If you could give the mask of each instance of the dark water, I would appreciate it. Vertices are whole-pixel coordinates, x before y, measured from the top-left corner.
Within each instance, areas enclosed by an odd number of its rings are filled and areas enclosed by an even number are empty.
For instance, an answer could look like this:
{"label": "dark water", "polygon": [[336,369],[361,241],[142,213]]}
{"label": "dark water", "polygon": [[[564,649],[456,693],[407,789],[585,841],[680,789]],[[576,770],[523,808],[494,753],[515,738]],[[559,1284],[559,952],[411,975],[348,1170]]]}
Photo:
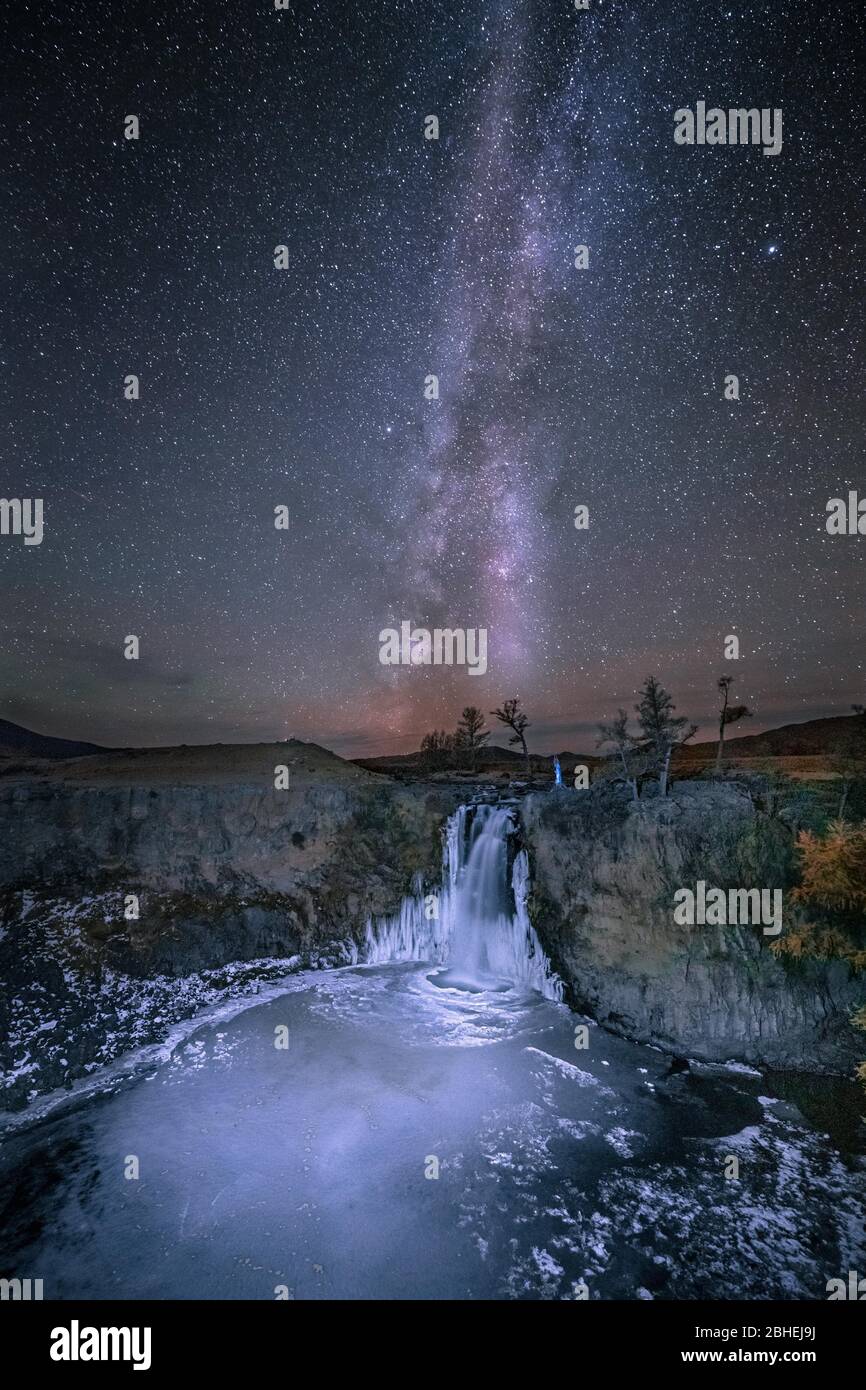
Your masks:
{"label": "dark water", "polygon": [[[432,967],[411,963],[297,976],[277,998],[200,1025],[148,1070],[102,1081],[103,1088],[5,1136],[0,1159],[3,1198],[2,1273],[44,1279],[45,1298],[274,1298],[284,1290],[294,1299],[375,1298],[575,1298],[585,1285],[589,1298],[826,1298],[825,1281],[865,1267],[866,1176],[786,1100],[774,1099],[756,1074],[694,1069],[671,1076],[668,1058],[590,1027],[588,1050],[574,1049],[575,1018],[563,1006],[519,990],[467,993],[431,983]],[[739,1181],[723,1176],[727,1156],[739,1159]],[[130,1155],[138,1158],[138,1180],[123,1177]],[[288,1049],[274,1046],[281,1027],[288,1028]]]}

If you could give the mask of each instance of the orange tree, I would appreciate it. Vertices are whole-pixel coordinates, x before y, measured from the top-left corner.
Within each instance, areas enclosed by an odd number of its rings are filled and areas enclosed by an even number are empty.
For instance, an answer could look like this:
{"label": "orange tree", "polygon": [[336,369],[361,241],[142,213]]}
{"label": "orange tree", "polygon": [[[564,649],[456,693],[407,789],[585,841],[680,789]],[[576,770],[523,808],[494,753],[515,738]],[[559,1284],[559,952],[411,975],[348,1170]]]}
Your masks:
{"label": "orange tree", "polygon": [[[816,910],[821,920],[793,927],[772,946],[775,951],[795,956],[842,957],[857,971],[866,969],[866,945],[864,941],[864,915],[866,911],[866,824],[854,825],[842,820],[833,820],[822,836],[805,829],[798,835],[797,848],[800,859],[801,881],[790,897],[812,913]],[[866,1004],[851,1017],[854,1026],[866,1032],[866,1008]],[[866,1085],[866,1065],[865,1061],[858,1069],[858,1076]]]}

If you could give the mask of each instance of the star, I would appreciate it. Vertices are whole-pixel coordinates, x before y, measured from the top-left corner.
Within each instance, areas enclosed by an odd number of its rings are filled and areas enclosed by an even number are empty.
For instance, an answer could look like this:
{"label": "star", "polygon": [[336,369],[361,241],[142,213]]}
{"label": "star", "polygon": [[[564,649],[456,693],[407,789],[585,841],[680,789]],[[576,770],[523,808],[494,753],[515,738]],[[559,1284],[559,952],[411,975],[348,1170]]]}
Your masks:
{"label": "star", "polygon": [[[759,728],[841,710],[860,698],[862,550],[823,531],[824,504],[862,482],[864,345],[854,313],[864,287],[851,180],[862,142],[848,106],[863,42],[855,6],[828,27],[790,1],[718,11],[675,0],[635,40],[627,14],[510,0],[454,1],[442,26],[415,0],[312,0],[292,10],[202,14],[178,0],[163,0],[158,13],[91,0],[58,32],[48,6],[18,6],[5,47],[17,77],[1,235],[14,310],[0,360],[8,432],[3,495],[44,498],[44,540],[37,548],[0,536],[5,716],[58,735],[121,745],[200,741],[206,711],[209,739],[262,741],[287,727],[340,753],[411,751],[429,729],[453,728],[463,706],[522,696],[542,750],[584,745],[652,670],[708,735],[725,633],[743,633],[742,673]],[[777,159],[751,147],[677,147],[672,114],[701,100],[784,107],[785,143]],[[380,667],[376,635],[405,620],[421,628],[486,628],[488,673]],[[142,635],[142,665],[118,677],[118,644],[128,632]],[[45,130],[45,94],[62,87],[72,117]],[[724,381],[735,373],[741,396],[731,410]],[[128,375],[140,380],[138,400],[123,396]],[[290,528],[274,528],[277,507],[289,508]],[[129,114],[139,117],[139,140],[124,135]],[[574,529],[575,507],[588,507],[588,527]],[[432,113],[441,138],[423,135]]]}

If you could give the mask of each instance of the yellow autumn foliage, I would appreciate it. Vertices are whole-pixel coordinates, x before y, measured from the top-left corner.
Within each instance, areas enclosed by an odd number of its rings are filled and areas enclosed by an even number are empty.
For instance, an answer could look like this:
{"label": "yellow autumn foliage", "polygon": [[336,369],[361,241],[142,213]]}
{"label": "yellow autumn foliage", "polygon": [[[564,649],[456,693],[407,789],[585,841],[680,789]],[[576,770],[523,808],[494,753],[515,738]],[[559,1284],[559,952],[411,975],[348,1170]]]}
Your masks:
{"label": "yellow autumn foliage", "polygon": [[855,825],[839,820],[831,822],[825,835],[820,837],[809,831],[800,831],[797,847],[801,860],[801,883],[792,893],[793,900],[843,911],[866,907],[866,825]]}
{"label": "yellow autumn foliage", "polygon": [[[801,884],[790,894],[794,900],[806,905],[845,913],[866,909],[866,825],[834,820],[828,827],[826,834],[820,837],[809,831],[800,831],[797,848],[801,861]],[[808,956],[846,959],[856,971],[866,969],[866,950],[853,944],[850,933],[837,926],[816,926],[808,923],[787,932],[786,937],[772,943],[776,952],[798,958]],[[854,1027],[866,1032],[866,1004],[854,1013],[851,1020]],[[857,1078],[866,1086],[866,1061],[856,1068]]]}

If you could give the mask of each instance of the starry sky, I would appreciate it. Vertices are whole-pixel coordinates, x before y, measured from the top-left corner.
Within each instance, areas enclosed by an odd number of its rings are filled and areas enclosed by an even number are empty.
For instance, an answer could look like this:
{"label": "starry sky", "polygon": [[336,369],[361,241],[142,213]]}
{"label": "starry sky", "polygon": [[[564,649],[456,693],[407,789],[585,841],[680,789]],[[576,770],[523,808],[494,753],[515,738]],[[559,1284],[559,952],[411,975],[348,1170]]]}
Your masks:
{"label": "starry sky", "polygon": [[[4,438],[0,494],[44,498],[44,543],[0,536],[0,715],[47,733],[118,745],[309,738],[349,757],[412,750],[429,727],[453,727],[463,705],[524,700],[533,751],[594,747],[595,722],[632,703],[646,674],[659,675],[688,716],[710,733],[719,674],[756,713],[748,731],[837,712],[864,697],[863,538],[826,534],[826,501],[866,487],[864,467],[864,11],[856,2],[597,0],[582,14],[567,0],[296,0],[283,12],[269,0],[39,3],[10,8],[2,22],[0,409]],[[422,627],[486,627],[488,672],[381,666],[378,633],[405,620]],[[676,146],[673,111],[697,104],[783,109],[784,149]],[[741,661],[722,660],[726,634],[740,637]],[[140,636],[141,660],[124,660],[125,635]],[[724,400],[726,374],[739,375],[741,400]],[[123,399],[126,374],[139,375],[141,399]],[[140,140],[124,139],[125,115],[139,115]],[[426,115],[439,117],[440,140],[423,139]],[[439,376],[439,400],[424,399],[427,374]],[[275,506],[289,506],[288,530],[274,528]],[[589,246],[588,269],[573,266],[576,245]],[[578,504],[590,509],[588,530],[573,526]],[[279,244],[289,247],[288,270],[273,266]]]}

